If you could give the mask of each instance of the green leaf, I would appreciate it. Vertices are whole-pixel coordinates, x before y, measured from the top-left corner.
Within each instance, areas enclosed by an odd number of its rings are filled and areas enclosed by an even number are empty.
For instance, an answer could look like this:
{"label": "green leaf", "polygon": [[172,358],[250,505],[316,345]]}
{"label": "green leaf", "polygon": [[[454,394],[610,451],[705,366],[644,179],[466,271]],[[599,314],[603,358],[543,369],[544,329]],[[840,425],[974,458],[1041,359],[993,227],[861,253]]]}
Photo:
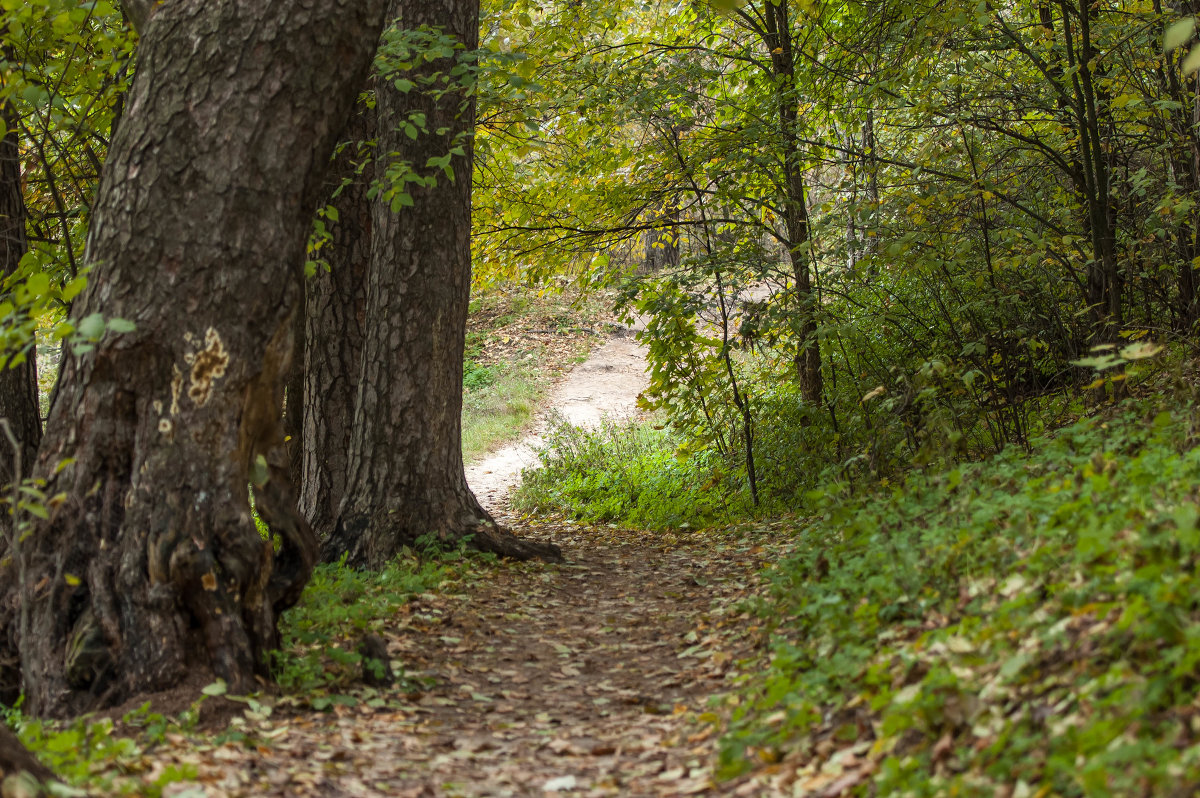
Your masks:
{"label": "green leaf", "polygon": [[30,275],[26,282],[26,289],[33,295],[37,297],[45,296],[48,293],[50,285],[50,279],[48,275],[42,272]]}
{"label": "green leaf", "polygon": [[1172,24],[1164,33],[1164,52],[1169,53],[1186,43],[1192,36],[1196,26],[1196,17],[1188,17]]}
{"label": "green leaf", "polygon": [[133,332],[136,328],[135,322],[120,318],[110,318],[107,323],[107,329],[116,333],[126,333]]}
{"label": "green leaf", "polygon": [[1200,45],[1196,45],[1184,59],[1181,64],[1181,70],[1185,75],[1194,73],[1200,70]]}
{"label": "green leaf", "polygon": [[203,695],[213,697],[224,696],[227,692],[228,687],[226,682],[222,679],[218,678],[216,681],[204,687],[201,691]]}
{"label": "green leaf", "polygon": [[77,331],[80,336],[90,340],[98,340],[103,334],[105,330],[105,320],[102,314],[97,312],[89,315],[80,321],[77,327]]}
{"label": "green leaf", "polygon": [[62,286],[61,297],[64,302],[69,302],[77,296],[87,285],[87,278],[81,275]]}

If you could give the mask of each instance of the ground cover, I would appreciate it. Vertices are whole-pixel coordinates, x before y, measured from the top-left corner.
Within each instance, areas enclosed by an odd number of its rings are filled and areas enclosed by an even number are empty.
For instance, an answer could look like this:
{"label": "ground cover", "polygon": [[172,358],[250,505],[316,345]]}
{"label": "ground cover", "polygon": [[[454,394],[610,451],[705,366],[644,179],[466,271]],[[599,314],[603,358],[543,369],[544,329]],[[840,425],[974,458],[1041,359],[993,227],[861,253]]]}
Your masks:
{"label": "ground cover", "polygon": [[754,781],[770,793],[797,795],[1051,795],[1124,796],[1191,795],[1200,787],[1200,716],[1195,698],[1200,650],[1200,587],[1195,580],[1200,547],[1200,459],[1194,402],[1156,399],[1123,405],[1114,415],[1089,418],[1035,440],[1031,454],[1012,447],[997,458],[939,473],[916,473],[861,497],[827,496],[823,513],[799,528],[801,544],[770,572],[771,590],[757,615],[772,626],[771,663],[765,674],[749,681],[731,709],[733,723],[722,749],[724,775],[759,770]]}
{"label": "ground cover", "polygon": [[[465,553],[410,552],[378,575],[322,566],[298,607],[284,617],[284,648],[276,659],[278,687],[250,696],[231,696],[215,682],[174,708],[132,707],[114,720],[87,718],[66,724],[41,724],[12,712],[4,719],[71,784],[57,794],[207,796],[778,795],[831,797],[857,795],[1190,795],[1200,786],[1200,711],[1194,698],[1200,654],[1200,601],[1194,574],[1200,553],[1200,454],[1195,400],[1185,384],[1164,384],[1130,401],[981,462],[917,470],[854,489],[834,481],[804,497],[811,515],[700,529],[734,510],[713,500],[712,478],[655,422],[604,422],[589,432],[561,427],[547,436],[546,470],[527,479],[548,505],[494,505],[499,520],[524,535],[562,545],[567,563],[512,565]],[[520,360],[527,322],[497,314],[475,339],[477,368]],[[614,398],[574,389],[587,402]]]}

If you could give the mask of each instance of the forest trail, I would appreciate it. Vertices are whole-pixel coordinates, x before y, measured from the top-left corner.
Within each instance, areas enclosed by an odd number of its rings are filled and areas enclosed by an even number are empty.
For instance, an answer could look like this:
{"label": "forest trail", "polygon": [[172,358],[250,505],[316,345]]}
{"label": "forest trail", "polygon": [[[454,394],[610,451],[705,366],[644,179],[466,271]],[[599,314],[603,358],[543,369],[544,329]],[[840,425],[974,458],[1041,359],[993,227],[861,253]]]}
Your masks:
{"label": "forest trail", "polygon": [[575,425],[595,428],[605,416],[623,417],[635,414],[638,394],[647,386],[645,348],[636,342],[630,328],[618,327],[613,336],[593,352],[585,362],[577,366],[551,390],[532,432],[520,440],[502,447],[467,468],[467,480],[482,505],[495,515],[505,517],[510,492],[519,484],[522,469],[538,465],[537,451],[544,443],[543,436],[554,413]]}
{"label": "forest trail", "polygon": [[[763,786],[750,780],[716,785],[713,779],[719,733],[710,697],[729,691],[737,678],[755,667],[764,632],[738,602],[759,589],[759,571],[777,555],[786,533],[767,524],[737,531],[651,533],[504,517],[520,535],[558,543],[568,561],[561,565],[503,563],[471,569],[465,578],[408,602],[382,632],[394,664],[402,665],[403,685],[354,706],[335,705],[326,713],[278,707],[272,717],[250,722],[254,736],[264,742],[250,758],[230,743],[200,755],[199,771],[205,795],[236,796],[627,796],[763,795]],[[644,355],[628,336],[617,336],[554,389],[548,405],[575,423],[596,424],[604,414],[631,412],[644,380]],[[503,515],[507,492],[534,458],[535,435],[477,465],[473,485],[491,509]],[[164,751],[159,766],[173,764]]]}
{"label": "forest trail", "polygon": [[464,580],[415,599],[391,620],[384,635],[392,658],[403,663],[406,686],[380,692],[378,699],[321,713],[277,707],[272,717],[252,723],[252,736],[262,741],[249,757],[242,744],[228,743],[175,760],[166,750],[156,756],[156,767],[197,763],[204,796],[249,796],[591,796],[763,795],[762,786],[748,781],[715,786],[712,777],[718,734],[708,701],[753,666],[762,631],[737,603],[756,589],[758,571],[776,554],[781,532],[764,526],[748,533],[676,533],[656,535],[564,525],[536,529],[562,546],[567,564],[504,564],[474,568]]}

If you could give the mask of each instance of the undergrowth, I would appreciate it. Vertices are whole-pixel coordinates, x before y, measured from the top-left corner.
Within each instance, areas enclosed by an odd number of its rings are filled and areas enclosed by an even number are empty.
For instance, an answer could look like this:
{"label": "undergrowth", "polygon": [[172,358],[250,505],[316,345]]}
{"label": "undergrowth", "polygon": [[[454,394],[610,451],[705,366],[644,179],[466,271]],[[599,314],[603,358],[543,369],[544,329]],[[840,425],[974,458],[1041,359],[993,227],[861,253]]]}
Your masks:
{"label": "undergrowth", "polygon": [[[414,596],[438,589],[447,579],[465,572],[470,563],[490,558],[461,550],[445,552],[419,546],[420,552],[409,551],[378,572],[360,572],[339,564],[318,565],[299,603],[280,618],[281,648],[271,653],[273,674],[281,693],[270,696],[227,696],[223,681],[207,686],[190,709],[178,716],[165,716],[151,710],[149,703],[123,717],[119,725],[110,719],[85,716],[69,722],[44,721],[24,716],[19,707],[0,707],[0,720],[16,732],[22,742],[64,781],[50,786],[51,796],[116,795],[160,796],[169,785],[171,795],[180,798],[206,795],[205,791],[180,786],[197,778],[196,767],[186,764],[155,765],[152,753],[167,734],[195,736],[197,745],[211,744],[213,738],[196,730],[201,703],[220,697],[245,704],[247,719],[268,718],[277,704],[322,710],[359,704],[381,708],[397,702],[399,693],[412,688],[413,682],[403,674],[403,662],[387,663],[400,670],[398,685],[387,691],[362,684],[362,658],[356,646],[366,633],[385,635],[398,610]],[[237,717],[217,739],[251,746],[258,743]]]}
{"label": "undergrowth", "polygon": [[435,590],[463,560],[463,552],[439,553],[432,557],[410,552],[395,559],[379,572],[358,571],[339,564],[318,565],[299,603],[283,615],[280,625],[281,647],[273,653],[273,677],[284,692],[304,695],[319,710],[330,703],[322,699],[359,679],[362,659],[355,646],[364,634],[384,632],[396,612],[414,596]]}
{"label": "undergrowth", "polygon": [[552,419],[545,446],[539,455],[541,468],[525,472],[512,504],[519,511],[564,514],[586,522],[618,522],[641,528],[656,529],[684,526],[708,526],[744,513],[744,497],[737,493],[730,496],[719,490],[718,479],[706,453],[689,454],[680,450],[680,442],[670,430],[642,421],[605,420],[595,431],[576,427],[559,418]]}
{"label": "undergrowth", "polygon": [[773,629],[770,667],[736,694],[722,756],[723,773],[730,776],[768,762],[801,793],[837,782],[845,795],[1061,795],[1114,796],[1194,794],[1200,787],[1200,628],[1200,448],[1196,448],[1196,407],[1190,400],[1173,407],[1131,403],[1113,420],[1088,419],[1034,440],[1031,455],[1013,447],[984,463],[910,476],[867,496],[812,495],[823,511],[800,535],[797,553],[771,570],[771,593],[757,610]]}

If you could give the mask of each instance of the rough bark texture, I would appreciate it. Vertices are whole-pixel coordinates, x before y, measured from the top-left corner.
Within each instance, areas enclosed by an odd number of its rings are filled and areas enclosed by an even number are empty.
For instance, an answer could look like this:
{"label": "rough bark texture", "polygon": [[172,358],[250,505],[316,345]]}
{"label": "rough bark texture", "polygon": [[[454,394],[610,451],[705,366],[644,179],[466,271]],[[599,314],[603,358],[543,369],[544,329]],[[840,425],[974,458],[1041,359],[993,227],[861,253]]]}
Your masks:
{"label": "rough bark texture", "polygon": [[365,317],[367,277],[371,250],[371,203],[367,196],[372,174],[369,168],[361,175],[357,169],[370,155],[359,146],[375,137],[374,108],[359,107],[342,135],[343,145],[329,174],[327,203],[337,209],[337,221],[325,221],[333,240],[326,246],[329,271],[320,271],[306,283],[307,302],[304,361],[304,404],[301,490],[298,507],[320,540],[327,538],[335,528],[339,505],[345,493],[351,432],[358,390]]}
{"label": "rough bark texture", "polygon": [[[34,474],[67,498],[32,536],[22,558],[27,576],[20,588],[29,623],[17,640],[28,710],[35,714],[69,714],[175,685],[192,671],[223,677],[234,693],[256,690],[255,676],[265,674],[265,651],[276,644],[276,614],[297,599],[315,560],[316,541],[294,506],[282,444],[280,409],[292,348],[292,318],[300,292],[299,266],[312,212],[339,131],[370,60],[382,23],[382,0],[293,0],[275,3],[176,1],[159,5],[139,44],[139,68],[96,201],[88,248],[93,277],[71,313],[76,320],[97,311],[136,322],[136,332],[104,338],[91,352],[67,359]],[[248,509],[247,484],[254,480],[258,510],[282,546],[277,553],[257,534]]]}
{"label": "rough bark texture", "polygon": [[[36,385],[36,359],[32,341],[25,362],[0,371],[0,418],[7,420],[19,447],[15,452],[6,436],[0,434],[0,489],[9,495],[5,487],[27,475],[33,464],[41,437],[41,426]],[[23,199],[19,153],[18,120],[9,103],[3,103],[0,107],[6,133],[0,141],[0,274],[7,278],[16,271],[27,249],[25,205]],[[18,663],[14,648],[0,638],[0,703],[11,703],[19,693]],[[11,581],[4,560],[11,560],[9,514],[0,511],[0,584]]]}
{"label": "rough bark texture", "polygon": [[293,354],[286,382],[282,423],[290,478],[299,491],[303,478],[303,432],[305,408],[305,333],[307,325],[306,302],[309,283],[305,280],[296,312],[293,317]]}
{"label": "rough bark texture", "polygon": [[[442,156],[461,143],[466,154],[452,159],[453,183],[439,172],[435,188],[410,188],[415,206],[393,214],[384,201],[374,203],[371,271],[368,283],[363,369],[351,440],[349,479],[337,526],[322,550],[326,560],[346,555],[349,563],[378,569],[405,546],[430,533],[449,545],[466,539],[478,549],[519,558],[562,558],[556,547],[522,541],[498,528],[467,487],[461,452],[462,363],[470,283],[471,178],[472,156],[470,140],[457,141],[456,134],[473,130],[474,106],[458,92],[396,91],[390,81],[382,81],[377,95],[379,158],[376,175],[381,178],[395,154],[421,168],[429,157]],[[391,3],[391,12],[406,27],[435,26],[458,38],[469,51],[478,47],[479,0],[405,0]],[[411,141],[396,126],[414,112],[425,113],[428,132]],[[448,59],[419,66],[413,80],[451,71]]]}

